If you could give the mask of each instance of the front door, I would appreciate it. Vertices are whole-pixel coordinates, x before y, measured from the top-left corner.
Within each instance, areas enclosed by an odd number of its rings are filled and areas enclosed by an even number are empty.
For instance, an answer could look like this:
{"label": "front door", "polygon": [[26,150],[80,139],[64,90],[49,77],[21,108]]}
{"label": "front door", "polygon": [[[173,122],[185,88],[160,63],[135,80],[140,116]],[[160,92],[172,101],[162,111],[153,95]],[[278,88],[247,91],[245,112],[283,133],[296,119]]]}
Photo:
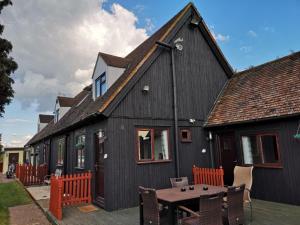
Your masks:
{"label": "front door", "polygon": [[237,156],[236,151],[234,134],[232,133],[224,133],[219,135],[219,145],[220,159],[220,163],[224,170],[224,184],[227,185],[231,185],[233,184],[234,176],[233,172],[237,162]]}
{"label": "front door", "polygon": [[98,134],[95,134],[95,193],[96,197],[95,199],[95,203],[101,207],[104,207],[104,139],[98,137]]}
{"label": "front door", "polygon": [[19,153],[9,153],[9,164],[14,163],[12,164],[17,164],[19,161]]}

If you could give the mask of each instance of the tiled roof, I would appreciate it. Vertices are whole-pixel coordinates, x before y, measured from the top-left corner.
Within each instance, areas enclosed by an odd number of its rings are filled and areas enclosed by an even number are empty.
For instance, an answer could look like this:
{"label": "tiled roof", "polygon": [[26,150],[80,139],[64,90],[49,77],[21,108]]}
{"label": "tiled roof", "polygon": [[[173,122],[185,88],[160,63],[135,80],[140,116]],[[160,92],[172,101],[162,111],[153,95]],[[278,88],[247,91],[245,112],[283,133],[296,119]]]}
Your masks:
{"label": "tiled roof", "polygon": [[49,123],[52,119],[53,121],[54,116],[52,115],[39,114],[39,119],[40,123]]}
{"label": "tiled roof", "polygon": [[128,59],[112,55],[100,52],[99,53],[99,54],[103,59],[107,65],[120,68],[126,68],[130,62]]}
{"label": "tiled roof", "polygon": [[63,107],[72,107],[74,103],[74,98],[66,97],[62,96],[58,96],[57,99],[59,103],[60,106]]}
{"label": "tiled roof", "polygon": [[249,121],[253,121],[300,114],[300,52],[298,52],[287,56],[264,64],[236,74],[229,81],[222,94],[215,105],[207,120],[206,126],[213,126],[238,123]]}

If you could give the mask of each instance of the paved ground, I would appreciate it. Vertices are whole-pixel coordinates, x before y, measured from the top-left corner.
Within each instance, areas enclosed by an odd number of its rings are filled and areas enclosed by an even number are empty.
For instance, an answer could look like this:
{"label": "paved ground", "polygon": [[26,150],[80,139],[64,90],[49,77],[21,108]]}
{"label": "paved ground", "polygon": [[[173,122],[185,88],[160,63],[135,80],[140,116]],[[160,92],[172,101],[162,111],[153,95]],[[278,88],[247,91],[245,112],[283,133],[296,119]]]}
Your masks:
{"label": "paved ground", "polygon": [[49,199],[50,197],[50,186],[31,186],[26,188],[27,190],[35,200]]}
{"label": "paved ground", "polygon": [[51,225],[43,213],[36,204],[32,203],[33,204],[18,206],[9,208],[10,218],[10,225]]}
{"label": "paved ground", "polygon": [[7,183],[12,182],[16,179],[7,179],[5,174],[0,173],[0,183]]}
{"label": "paved ground", "polygon": [[[83,213],[79,211],[77,207],[69,207],[63,209],[63,220],[59,223],[62,225],[138,225],[139,212],[138,208],[133,208],[112,212],[107,212],[101,209],[97,211],[88,213]],[[251,223],[249,219],[250,215],[250,211],[248,207],[245,208],[246,214],[246,225],[300,225],[300,206],[295,206],[289,205],[263,201],[259,200],[254,200],[253,205],[253,220]]]}

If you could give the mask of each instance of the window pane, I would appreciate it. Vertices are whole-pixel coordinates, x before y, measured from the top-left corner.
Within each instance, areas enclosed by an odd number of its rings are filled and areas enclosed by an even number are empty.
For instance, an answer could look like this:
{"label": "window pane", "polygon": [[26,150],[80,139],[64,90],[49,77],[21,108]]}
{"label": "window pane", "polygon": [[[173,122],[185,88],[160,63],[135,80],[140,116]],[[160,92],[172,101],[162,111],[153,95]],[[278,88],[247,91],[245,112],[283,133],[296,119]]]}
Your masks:
{"label": "window pane", "polygon": [[278,162],[279,158],[278,153],[276,136],[274,135],[264,135],[266,136],[261,136],[261,140],[263,153],[264,155],[264,163],[274,163]]}
{"label": "window pane", "polygon": [[95,91],[96,93],[95,92],[96,97],[99,97],[100,95],[100,79],[98,78],[95,82]]}
{"label": "window pane", "polygon": [[84,162],[85,146],[85,135],[81,135],[76,137],[76,143],[77,159],[77,163],[76,167],[80,168],[84,168]]}
{"label": "window pane", "polygon": [[151,131],[150,129],[148,130],[139,130],[138,133],[138,139],[139,147],[138,145],[139,155],[139,160],[153,159],[152,158],[152,152],[151,135]]}
{"label": "window pane", "polygon": [[106,92],[107,86],[106,87],[106,82],[105,82],[101,84],[101,95],[102,95]]}
{"label": "window pane", "polygon": [[259,149],[258,151],[257,145],[256,136],[242,136],[242,146],[243,150],[244,162],[246,164],[259,164],[261,163],[261,159]]}
{"label": "window pane", "polygon": [[166,130],[156,129],[154,132],[154,156],[155,160],[165,160],[169,159],[169,155],[168,136],[168,130]]}

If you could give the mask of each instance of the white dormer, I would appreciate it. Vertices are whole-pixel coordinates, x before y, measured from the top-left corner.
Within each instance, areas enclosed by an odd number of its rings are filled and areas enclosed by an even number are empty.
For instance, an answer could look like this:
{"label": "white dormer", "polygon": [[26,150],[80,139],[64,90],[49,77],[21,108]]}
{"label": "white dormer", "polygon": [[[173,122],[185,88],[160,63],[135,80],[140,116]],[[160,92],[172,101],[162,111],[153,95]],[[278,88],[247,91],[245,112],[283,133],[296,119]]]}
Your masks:
{"label": "white dormer", "polygon": [[92,89],[93,93],[93,98],[94,100],[98,97],[103,95],[107,90],[123,73],[127,67],[129,63],[127,59],[103,53],[99,53],[97,59],[92,78],[93,80],[93,85]]}
{"label": "white dormer", "polygon": [[44,127],[46,127],[48,123],[52,121],[54,117],[53,115],[49,115],[39,114],[37,129],[39,133]]}
{"label": "white dormer", "polygon": [[54,121],[55,123],[59,121],[68,111],[73,105],[74,103],[74,98],[65,97],[61,96],[58,96],[56,102],[54,112]]}

